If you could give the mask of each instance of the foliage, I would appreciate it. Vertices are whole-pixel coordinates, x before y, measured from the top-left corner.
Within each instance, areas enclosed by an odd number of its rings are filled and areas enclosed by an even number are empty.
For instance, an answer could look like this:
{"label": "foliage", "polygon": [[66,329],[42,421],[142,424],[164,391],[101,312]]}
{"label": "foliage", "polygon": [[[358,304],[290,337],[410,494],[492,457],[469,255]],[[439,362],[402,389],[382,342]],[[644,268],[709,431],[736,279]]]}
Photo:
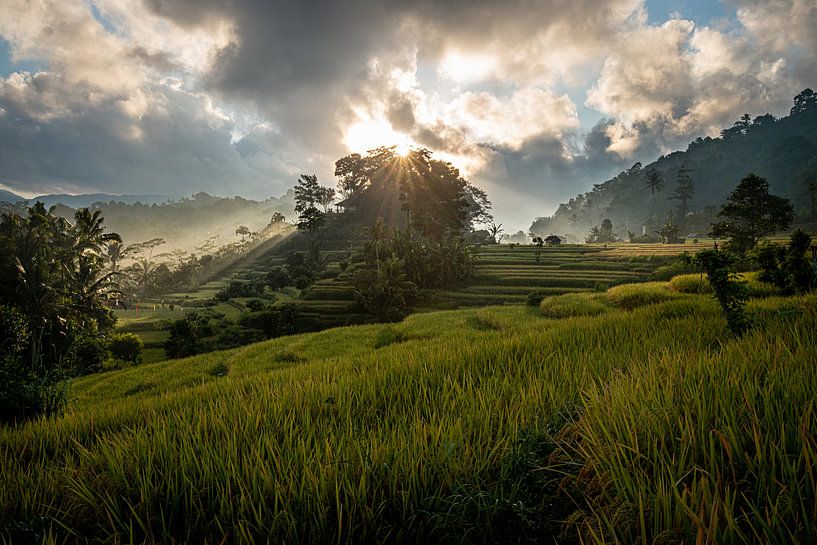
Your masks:
{"label": "foliage", "polygon": [[654,198],[656,192],[660,192],[664,188],[664,183],[663,179],[658,171],[654,168],[649,168],[646,172],[646,182],[645,184],[648,189],[650,189],[652,197]]}
{"label": "foliage", "polygon": [[144,343],[140,337],[133,333],[118,333],[112,335],[108,344],[108,349],[112,357],[118,360],[132,363],[136,363],[140,360],[142,352],[144,348]]}
{"label": "foliage", "polygon": [[593,226],[590,231],[589,235],[585,239],[586,243],[611,243],[617,241],[618,237],[613,231],[613,226],[612,222],[609,218],[605,218],[602,222],[600,226]]}
{"label": "foliage", "polygon": [[490,203],[485,192],[469,184],[450,163],[432,158],[431,152],[425,149],[414,149],[404,156],[397,154],[395,147],[382,147],[371,151],[365,156],[354,154],[337,160],[335,173],[339,178],[340,191],[346,196],[344,207],[347,214],[363,225],[373,225],[380,217],[386,225],[401,228],[428,239],[437,240],[461,234],[474,228],[476,224],[490,224]]}
{"label": "foliage", "polygon": [[684,256],[683,259],[691,262],[701,267],[706,273],[715,297],[719,303],[726,318],[730,330],[737,335],[741,334],[750,326],[750,319],[745,315],[744,307],[748,295],[745,283],[740,281],[734,269],[740,257],[731,251],[716,249],[702,250],[693,256]]}
{"label": "foliage", "polygon": [[683,221],[689,211],[689,206],[695,194],[695,184],[691,176],[692,170],[683,163],[677,172],[676,186],[673,194],[670,198],[678,201],[677,210],[678,216]]}
{"label": "foliage", "polygon": [[233,298],[244,298],[257,297],[263,294],[265,287],[264,283],[257,281],[252,281],[248,282],[236,280],[231,280],[228,285],[222,288],[214,295],[214,300],[223,302]]}
{"label": "foliage", "polygon": [[354,281],[356,297],[359,303],[379,321],[384,322],[401,320],[408,312],[409,306],[417,296],[417,286],[412,282],[406,280],[403,260],[393,255],[382,260],[377,261],[374,268],[364,268],[356,271]]}
{"label": "foliage", "polygon": [[110,355],[108,344],[108,340],[102,337],[95,331],[84,331],[75,337],[69,350],[67,360],[69,365],[68,369],[75,375],[81,375],[100,371],[103,367],[103,364]]}
{"label": "foliage", "polygon": [[203,330],[207,324],[207,320],[203,317],[195,313],[191,313],[180,319],[173,321],[170,325],[169,331],[170,335],[164,345],[164,349],[168,357],[172,359],[187,357],[200,353],[204,351],[205,346],[202,340],[203,334]]}
{"label": "foliage", "polygon": [[[107,271],[105,255],[110,245],[122,242],[118,235],[106,232],[100,212],[83,209],[76,212],[73,223],[55,215],[54,208],[47,210],[39,201],[22,216],[12,213],[4,214],[0,223],[0,303],[7,312],[22,317],[24,325],[11,327],[4,335],[7,339],[14,338],[15,351],[5,354],[3,363],[10,390],[3,395],[15,397],[23,406],[17,416],[35,416],[37,409],[49,414],[61,406],[60,396],[66,372],[82,374],[98,370],[107,355],[103,336],[113,327],[114,319],[103,301],[117,293],[116,273]],[[26,331],[25,335],[16,335],[13,331]]]}
{"label": "foliage", "polygon": [[670,216],[665,223],[657,233],[659,236],[662,243],[669,244],[677,244],[682,242],[679,236],[680,228]]}
{"label": "foliage", "polygon": [[806,254],[810,245],[811,237],[799,228],[791,235],[788,245],[767,244],[759,246],[756,253],[757,260],[762,269],[760,280],[774,284],[785,294],[801,293],[810,289],[814,286],[815,274]]}
{"label": "foliage", "polygon": [[300,327],[301,322],[298,309],[295,305],[289,304],[282,304],[269,307],[259,312],[248,313],[242,316],[240,320],[240,324],[245,327],[261,332],[265,338],[269,339],[302,332],[309,329]]}
{"label": "foliage", "polygon": [[38,416],[49,416],[59,413],[66,403],[66,387],[62,370],[58,365],[45,365],[39,350],[39,343],[37,339],[32,339],[28,321],[18,309],[0,305],[0,424],[14,423]]}
{"label": "foliage", "polygon": [[273,291],[278,291],[287,286],[292,285],[292,279],[287,268],[277,266],[270,269],[265,278],[265,281],[268,288]]}
{"label": "foliage", "polygon": [[766,179],[751,173],[742,179],[725,203],[718,214],[722,221],[713,224],[711,235],[717,238],[728,238],[730,248],[741,254],[753,248],[763,237],[788,227],[794,218],[793,208],[788,200],[774,195],[769,194],[769,186]]}
{"label": "foliage", "polygon": [[[317,275],[323,270],[325,263],[321,258],[320,252],[322,240],[322,228],[326,221],[327,212],[325,211],[328,206],[327,202],[332,203],[327,191],[332,191],[332,199],[335,191],[319,185],[317,176],[301,174],[295,189],[295,210],[299,214],[297,226],[298,230],[306,235],[309,245],[309,254],[310,258],[307,262],[311,269],[311,273]],[[317,205],[324,205],[324,211],[319,210]]]}
{"label": "foliage", "polygon": [[548,291],[539,289],[540,290],[534,290],[529,292],[527,296],[526,303],[529,306],[539,306],[543,299],[551,295]]}
{"label": "foliage", "polygon": [[[686,150],[670,153],[643,167],[635,165],[560,204],[553,215],[535,219],[528,231],[536,234],[565,233],[578,239],[586,236],[589,229],[609,217],[621,233],[653,233],[660,228],[663,220],[672,212],[682,231],[681,235],[708,233],[719,209],[742,176],[750,172],[766,177],[772,194],[787,198],[800,205],[797,212],[805,216],[810,210],[802,194],[803,184],[814,179],[817,166],[817,110],[813,92],[804,92],[795,99],[795,106],[788,117],[777,119],[769,115],[761,115],[747,122],[745,117],[728,133],[719,138],[703,137],[691,142]],[[680,169],[694,170],[694,194],[688,197],[685,211],[682,200],[654,198],[649,185],[649,179],[654,173],[666,181],[673,193]]]}

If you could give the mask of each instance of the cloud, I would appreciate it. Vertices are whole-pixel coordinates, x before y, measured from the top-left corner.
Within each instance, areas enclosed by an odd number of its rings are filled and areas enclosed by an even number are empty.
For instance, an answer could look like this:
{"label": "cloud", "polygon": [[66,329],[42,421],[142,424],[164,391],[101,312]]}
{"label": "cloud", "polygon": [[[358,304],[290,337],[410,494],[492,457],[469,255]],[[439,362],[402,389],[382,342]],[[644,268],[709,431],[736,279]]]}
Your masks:
{"label": "cloud", "polygon": [[489,189],[502,220],[524,227],[530,219],[519,214],[544,215],[561,201],[631,164],[683,146],[697,135],[713,134],[745,112],[785,114],[792,96],[817,79],[817,8],[812,0],[736,0],[737,17],[707,26],[679,18],[651,25],[645,0],[355,0],[314,2],[247,0],[10,0],[0,5],[0,30],[16,60],[34,60],[41,71],[0,75],[0,181],[8,185],[184,194],[198,190],[259,197],[283,192],[301,172],[315,172],[329,184],[334,160],[354,148],[411,141],[462,167],[468,176]]}
{"label": "cloud", "polygon": [[739,1],[738,25],[728,28],[698,27],[692,21],[673,19],[659,26],[642,24],[623,31],[618,35],[613,52],[606,59],[599,78],[589,90],[586,105],[616,120],[606,130],[610,143],[607,149],[624,157],[632,157],[653,149],[665,153],[702,134],[715,135],[745,111],[755,115],[770,112],[780,115],[787,111],[791,97],[805,87],[817,73],[817,42],[813,30],[817,22],[817,6],[809,0],[779,0],[772,2]]}

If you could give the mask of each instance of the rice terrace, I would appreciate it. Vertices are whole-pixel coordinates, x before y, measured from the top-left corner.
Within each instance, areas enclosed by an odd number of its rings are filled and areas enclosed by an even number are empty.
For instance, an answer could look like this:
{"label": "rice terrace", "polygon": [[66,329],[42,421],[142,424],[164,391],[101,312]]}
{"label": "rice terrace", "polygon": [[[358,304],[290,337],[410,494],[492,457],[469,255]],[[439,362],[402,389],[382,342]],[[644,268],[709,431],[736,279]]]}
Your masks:
{"label": "rice terrace", "polygon": [[294,2],[149,0],[11,0],[0,5],[0,544],[418,544],[717,545],[817,543],[817,100],[814,90],[817,5],[809,0],[711,2],[650,0],[574,2]]}

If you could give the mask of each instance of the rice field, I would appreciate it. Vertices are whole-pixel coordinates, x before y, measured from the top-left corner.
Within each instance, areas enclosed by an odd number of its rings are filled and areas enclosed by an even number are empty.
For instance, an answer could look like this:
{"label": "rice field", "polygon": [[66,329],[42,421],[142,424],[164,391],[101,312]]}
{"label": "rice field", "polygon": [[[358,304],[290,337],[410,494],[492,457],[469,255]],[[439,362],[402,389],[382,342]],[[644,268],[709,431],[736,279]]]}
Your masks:
{"label": "rice field", "polygon": [[817,541],[817,335],[817,296],[753,298],[748,308],[757,326],[741,338],[732,337],[711,296],[674,291],[667,282],[597,293],[572,293],[544,300],[542,309],[518,305],[415,314],[398,324],[353,326],[277,339],[228,351],[114,371],[76,380],[69,386],[73,401],[64,416],[0,430],[0,539],[6,543],[759,543],[809,543]]}

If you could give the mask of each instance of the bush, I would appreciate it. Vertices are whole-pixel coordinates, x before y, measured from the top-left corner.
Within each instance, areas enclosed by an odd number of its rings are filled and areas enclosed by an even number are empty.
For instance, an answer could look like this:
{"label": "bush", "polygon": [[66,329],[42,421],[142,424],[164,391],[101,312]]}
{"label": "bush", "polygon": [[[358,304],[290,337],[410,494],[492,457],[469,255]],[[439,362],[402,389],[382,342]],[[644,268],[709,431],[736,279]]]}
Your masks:
{"label": "bush", "polygon": [[700,294],[712,294],[713,290],[705,275],[701,274],[687,274],[674,277],[669,281],[669,286],[671,290],[681,293]]}
{"label": "bush", "polygon": [[261,332],[264,338],[273,338],[302,332],[298,324],[299,314],[297,307],[291,304],[284,304],[268,308],[260,312],[248,314],[241,317],[240,322],[240,326]]}
{"label": "bush", "polygon": [[38,416],[49,416],[59,413],[66,406],[67,390],[63,374],[58,365],[45,366],[41,355],[32,340],[26,321],[21,313],[13,308],[0,306],[0,424],[20,422]]}
{"label": "bush", "polygon": [[259,311],[263,310],[264,306],[263,300],[255,299],[251,299],[246,302],[246,306],[249,310],[254,311]]}
{"label": "bush", "polygon": [[94,332],[87,332],[79,335],[75,338],[69,350],[69,364],[73,373],[82,375],[96,372],[101,370],[105,361],[110,355],[107,340]]}
{"label": "bush", "polygon": [[609,310],[610,307],[604,301],[603,296],[586,294],[567,294],[546,298],[542,301],[539,308],[542,316],[549,318],[564,318],[578,316],[591,316],[598,315]]}
{"label": "bush", "polygon": [[125,362],[136,363],[141,360],[142,351],[144,347],[144,343],[140,337],[133,333],[122,333],[112,335],[108,345],[108,348],[112,357]]}
{"label": "bush", "polygon": [[268,287],[273,291],[278,291],[292,284],[292,280],[286,268],[279,266],[270,270],[266,276],[265,280]]}
{"label": "bush", "polygon": [[527,297],[527,306],[537,306],[548,296],[548,292],[544,290],[534,290],[529,293]]}
{"label": "bush", "polygon": [[631,310],[640,307],[671,300],[681,296],[669,290],[666,283],[662,282],[648,282],[640,284],[624,284],[611,288],[607,293],[607,300],[614,305],[626,310]]}
{"label": "bush", "polygon": [[711,250],[702,250],[689,259],[694,263],[700,266],[706,271],[709,282],[726,318],[730,330],[736,335],[742,334],[750,325],[750,321],[744,311],[745,302],[748,297],[748,292],[744,282],[739,282],[734,266],[740,261],[740,256],[729,251],[720,250],[716,248]]}
{"label": "bush", "polygon": [[759,247],[756,252],[756,258],[762,269],[759,279],[777,286],[785,294],[802,293],[809,290],[813,283],[813,272],[806,255],[811,239],[809,235],[799,229],[791,235],[788,246],[768,244]]}
{"label": "bush", "polygon": [[170,328],[170,335],[168,339],[164,344],[164,350],[169,358],[180,358],[194,355],[203,351],[203,345],[200,338],[205,320],[195,314],[191,314],[171,323]]}

